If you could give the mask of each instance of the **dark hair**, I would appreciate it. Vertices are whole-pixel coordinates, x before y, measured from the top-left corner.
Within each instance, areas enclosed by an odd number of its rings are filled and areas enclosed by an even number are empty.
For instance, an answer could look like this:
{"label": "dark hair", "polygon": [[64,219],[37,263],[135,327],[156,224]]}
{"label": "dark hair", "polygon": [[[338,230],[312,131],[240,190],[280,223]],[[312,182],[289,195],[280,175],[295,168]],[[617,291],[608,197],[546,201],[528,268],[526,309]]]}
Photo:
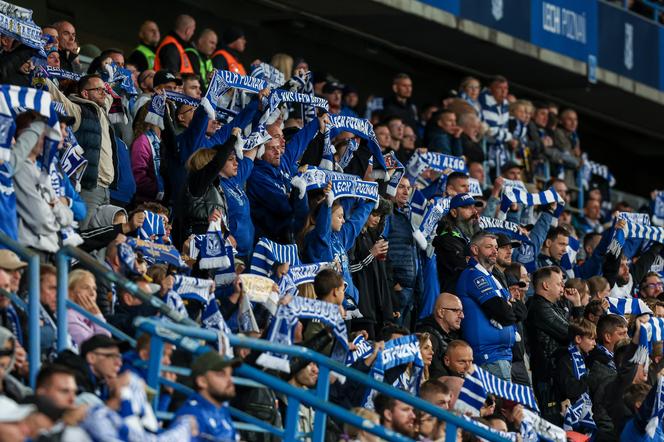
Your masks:
{"label": "dark hair", "polygon": [[570,235],[569,231],[563,227],[562,226],[558,226],[550,229],[549,230],[546,237],[546,240],[554,240],[559,236],[564,236],[569,237]]}
{"label": "dark hair", "polygon": [[603,343],[604,335],[607,333],[613,333],[617,328],[627,327],[627,323],[625,319],[621,316],[617,315],[603,315],[597,323],[597,340],[601,343]]}
{"label": "dark hair", "polygon": [[390,336],[394,334],[409,335],[410,331],[407,328],[393,324],[388,324],[383,327],[380,332],[380,336],[379,340],[385,341],[389,340]]}
{"label": "dark hair", "polygon": [[408,74],[404,73],[397,73],[393,78],[393,83],[395,83],[400,80],[407,79],[411,79],[411,78]]}
{"label": "dark hair", "polygon": [[497,75],[493,77],[492,76],[490,83],[488,84],[492,85],[498,83],[506,83],[508,82],[507,78],[501,75]]}
{"label": "dark hair", "polygon": [[546,266],[538,269],[534,272],[532,279],[534,288],[537,289],[537,288],[543,280],[550,278],[553,273],[560,274],[562,273],[561,269],[556,266]]}
{"label": "dark hair", "polygon": [[42,366],[37,375],[36,382],[36,389],[37,389],[47,384],[54,375],[61,374],[68,375],[76,378],[76,375],[73,370],[66,366],[58,364],[47,364]]}
{"label": "dark hair", "polygon": [[448,185],[454,181],[461,179],[469,179],[468,175],[462,172],[452,172],[447,178],[447,185]]}
{"label": "dark hair", "polygon": [[517,281],[521,280],[521,269],[523,266],[521,263],[517,262],[513,262],[508,266],[506,267],[504,273],[506,277],[511,276],[517,280]]}
{"label": "dark hair", "polygon": [[383,414],[385,410],[389,410],[393,409],[397,401],[394,397],[381,393],[380,393],[375,396],[373,400],[375,412],[380,416],[381,422],[383,422]]}
{"label": "dark hair", "polygon": [[40,279],[48,275],[53,275],[57,277],[57,268],[54,266],[50,264],[45,264],[45,263],[40,265]]}
{"label": "dark hair", "polygon": [[181,74],[181,79],[183,82],[195,80],[200,81],[200,79],[199,75],[192,73],[183,73],[185,74]]}
{"label": "dark hair", "polygon": [[643,278],[640,283],[639,287],[641,288],[639,289],[644,289],[646,286],[647,285],[646,280],[651,277],[656,277],[661,279],[659,274],[656,272],[649,271]]}
{"label": "dark hair", "polygon": [[97,74],[89,74],[81,77],[78,82],[78,88],[79,94],[84,90],[85,90],[88,84],[91,80],[96,78],[101,80],[101,76]]}
{"label": "dark hair", "polygon": [[595,238],[599,236],[601,236],[601,234],[596,232],[588,232],[584,237],[583,241],[583,245],[584,249],[585,249],[590,241]]}
{"label": "dark hair", "polygon": [[601,300],[593,299],[585,306],[584,311],[584,315],[583,313],[584,318],[590,320],[590,315],[600,316],[600,317],[604,314],[604,310],[602,306]]}
{"label": "dark hair", "polygon": [[344,282],[343,278],[337,271],[330,269],[324,269],[317,274],[314,280],[314,292],[319,299],[328,295],[335,289],[343,286]]}
{"label": "dark hair", "polygon": [[652,387],[648,384],[643,383],[641,384],[630,384],[625,391],[623,398],[624,403],[631,411],[636,412],[636,402],[643,402],[646,398]]}
{"label": "dark hair", "polygon": [[437,394],[449,394],[450,390],[448,386],[444,383],[436,379],[430,379],[422,384],[420,388],[419,393],[420,398],[424,398],[426,396]]}

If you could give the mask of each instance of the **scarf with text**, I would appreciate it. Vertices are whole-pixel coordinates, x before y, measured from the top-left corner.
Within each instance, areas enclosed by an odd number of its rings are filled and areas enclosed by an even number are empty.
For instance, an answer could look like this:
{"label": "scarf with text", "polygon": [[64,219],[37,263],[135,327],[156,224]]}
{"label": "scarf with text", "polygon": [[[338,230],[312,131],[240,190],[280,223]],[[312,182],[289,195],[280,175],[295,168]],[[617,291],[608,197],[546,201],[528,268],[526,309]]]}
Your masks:
{"label": "scarf with text", "polygon": [[289,273],[294,284],[297,285],[308,283],[313,283],[316,276],[321,270],[328,269],[334,269],[335,266],[333,262],[323,262],[321,263],[296,265],[289,267]]}
{"label": "scarf with text", "polygon": [[309,165],[306,171],[294,177],[291,181],[292,186],[299,190],[299,198],[301,199],[305,197],[307,191],[321,189],[326,187],[329,181],[336,180],[344,181],[353,180],[359,180],[360,177],[353,175],[320,168]]}
{"label": "scarf with text", "polygon": [[384,156],[384,160],[388,170],[393,170],[392,176],[390,178],[387,184],[386,191],[387,196],[395,196],[396,194],[397,188],[401,180],[405,173],[405,168],[397,158],[395,152],[390,152]]}
{"label": "scarf with text", "polygon": [[327,197],[328,205],[331,206],[334,201],[340,198],[354,198],[363,199],[375,202],[377,206],[379,201],[378,188],[378,183],[374,182],[359,180],[342,180],[334,179],[330,182],[332,183],[332,188]]}
{"label": "scarf with text", "polygon": [[580,398],[573,404],[568,407],[564,419],[563,429],[566,431],[589,431],[594,432],[597,428],[593,418],[592,407],[592,402],[588,392],[582,394]]}
{"label": "scarf with text", "polygon": [[428,204],[423,216],[421,223],[413,233],[414,238],[421,249],[426,250],[430,240],[434,235],[439,222],[449,211],[451,198],[447,197],[436,197],[433,203]]}
{"label": "scarf with text", "polygon": [[348,353],[346,360],[346,365],[350,366],[360,359],[364,360],[373,354],[373,346],[371,342],[365,339],[363,335],[359,335],[352,341],[355,348],[355,350]]}
{"label": "scarf with text", "polygon": [[0,4],[0,34],[10,37],[18,41],[27,46],[37,50],[40,56],[46,58],[43,46],[42,33],[41,29],[32,19],[32,10],[24,8],[2,1]]}
{"label": "scarf with text", "polygon": [[573,372],[575,379],[580,380],[582,376],[587,375],[587,369],[585,363],[584,358],[580,351],[576,345],[572,343],[568,347],[568,351],[572,361]]}
{"label": "scarf with text", "polygon": [[[337,341],[333,351],[332,358],[344,364],[348,348],[348,339],[346,326],[338,305],[317,300],[296,296],[287,305],[279,305],[276,314],[272,320],[268,336],[269,342],[286,345],[293,345],[293,338],[296,326],[299,320],[308,319],[320,322],[331,328]],[[264,367],[290,373],[290,364],[286,355],[280,355],[270,352],[264,352],[257,358],[257,363]]]}
{"label": "scarf with text", "polygon": [[429,152],[423,153],[416,151],[407,164],[406,171],[409,177],[413,180],[420,176],[426,169],[432,169],[441,172],[446,171],[449,169],[455,172],[467,173],[467,169],[465,161],[462,157],[458,157],[434,152]]}
{"label": "scarf with text", "polygon": [[185,268],[186,266],[177,249],[173,245],[159,244],[145,240],[127,237],[126,242],[133,250],[142,254],[143,258],[151,264],[158,263],[170,264],[179,268]]}
{"label": "scarf with text", "polygon": [[372,125],[368,120],[355,117],[333,114],[329,114],[331,128],[334,128],[337,132],[341,131],[350,132],[368,141],[368,146],[374,162],[373,164],[374,168],[378,167],[383,173],[378,173],[374,170],[374,175],[378,178],[385,179],[387,167],[386,165]]}

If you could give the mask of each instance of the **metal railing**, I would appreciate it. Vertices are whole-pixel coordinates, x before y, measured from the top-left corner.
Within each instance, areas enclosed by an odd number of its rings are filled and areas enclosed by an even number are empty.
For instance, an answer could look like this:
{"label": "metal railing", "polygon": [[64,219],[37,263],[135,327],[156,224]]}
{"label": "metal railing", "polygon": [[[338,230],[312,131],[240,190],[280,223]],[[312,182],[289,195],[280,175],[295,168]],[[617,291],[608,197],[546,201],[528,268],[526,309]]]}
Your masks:
{"label": "metal railing", "polygon": [[16,241],[9,237],[4,232],[0,232],[0,243],[10,250],[17,254],[20,258],[28,263],[28,296],[27,305],[28,327],[28,348],[27,348],[29,367],[29,382],[31,387],[34,388],[38,371],[40,367],[40,336],[39,317],[40,295],[40,260],[38,254],[22,246]]}
{"label": "metal railing", "polygon": [[[327,416],[341,420],[390,441],[404,441],[409,439],[359,417],[336,405],[328,402],[330,385],[329,376],[332,371],[350,380],[360,383],[365,388],[370,388],[408,404],[446,422],[446,441],[456,441],[457,428],[462,428],[490,441],[507,441],[502,436],[446,411],[408,393],[376,380],[365,374],[304,347],[275,344],[268,341],[235,335],[229,335],[229,341],[232,346],[251,349],[253,351],[278,353],[314,362],[318,365],[319,373],[315,393],[296,388],[286,382],[249,365],[243,364],[234,370],[235,374],[255,381],[288,396],[288,404],[284,428],[286,440],[297,440],[291,437],[296,433],[297,412],[301,403],[315,408],[312,441],[319,442],[324,440]],[[148,385],[158,392],[159,388],[161,365],[161,353],[164,343],[168,342],[199,355],[211,349],[197,341],[217,342],[218,334],[214,331],[145,318],[136,318],[135,323],[138,330],[151,334],[150,361],[148,365]]]}

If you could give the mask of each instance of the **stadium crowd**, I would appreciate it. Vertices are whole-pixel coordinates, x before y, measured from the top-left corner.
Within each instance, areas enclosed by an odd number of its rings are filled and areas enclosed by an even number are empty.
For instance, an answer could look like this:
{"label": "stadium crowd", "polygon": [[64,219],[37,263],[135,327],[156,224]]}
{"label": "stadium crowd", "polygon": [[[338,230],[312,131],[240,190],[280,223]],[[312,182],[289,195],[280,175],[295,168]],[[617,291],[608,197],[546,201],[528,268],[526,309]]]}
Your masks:
{"label": "stadium crowd", "polygon": [[[93,51],[90,66],[82,66],[75,24],[64,21],[42,27],[39,43],[9,29],[1,28],[0,77],[0,143],[0,230],[40,256],[40,312],[41,366],[33,389],[29,388],[26,263],[9,250],[0,250],[0,441],[273,440],[271,434],[235,430],[228,405],[280,428],[286,418],[287,397],[270,389],[234,385],[231,375],[240,362],[266,370],[302,389],[316,389],[319,371],[317,364],[221,345],[198,357],[167,343],[161,358],[162,366],[191,367],[190,377],[163,371],[162,377],[188,385],[195,392],[189,396],[163,384],[154,410],[145,393],[151,336],[138,330],[134,319],[163,317],[160,309],[73,263],[68,275],[68,299],[81,308],[67,308],[67,350],[57,352],[57,273],[54,256],[63,245],[75,245],[170,307],[173,317],[189,318],[206,329],[306,346],[445,409],[477,421],[513,440],[562,440],[635,441],[662,440],[664,295],[661,227],[655,227],[659,194],[653,193],[653,208],[611,203],[612,174],[585,155],[576,111],[511,95],[508,78],[466,78],[439,103],[417,103],[411,98],[415,85],[408,74],[396,73],[387,96],[380,90],[363,102],[349,77],[342,80],[286,53],[246,64],[248,42],[242,28],[198,29],[193,17],[180,15],[166,35],[153,20],[141,24],[136,48],[128,53],[115,48]],[[446,423],[388,396],[331,375],[330,401],[399,433],[421,440],[443,439]],[[328,418],[326,440],[377,440],[371,434]],[[314,410],[301,404],[296,425],[303,434],[313,431]],[[15,20],[31,21],[25,10],[2,2],[0,12]],[[137,341],[135,346],[112,336],[105,322]],[[156,413],[175,413],[170,422],[157,422]],[[459,430],[458,440],[478,440],[472,434]]]}

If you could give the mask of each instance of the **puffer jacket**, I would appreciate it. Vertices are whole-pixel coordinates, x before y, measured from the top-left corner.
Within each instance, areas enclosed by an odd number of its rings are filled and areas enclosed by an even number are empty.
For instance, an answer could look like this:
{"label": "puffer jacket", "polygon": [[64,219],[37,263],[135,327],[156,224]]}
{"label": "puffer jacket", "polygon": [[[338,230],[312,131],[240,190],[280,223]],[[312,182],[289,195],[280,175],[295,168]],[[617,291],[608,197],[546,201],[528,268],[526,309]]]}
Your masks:
{"label": "puffer jacket", "polygon": [[395,208],[394,212],[390,218],[388,236],[389,245],[387,257],[393,271],[393,283],[397,283],[406,288],[415,288],[417,283],[417,261],[418,257],[410,221],[406,215]]}

